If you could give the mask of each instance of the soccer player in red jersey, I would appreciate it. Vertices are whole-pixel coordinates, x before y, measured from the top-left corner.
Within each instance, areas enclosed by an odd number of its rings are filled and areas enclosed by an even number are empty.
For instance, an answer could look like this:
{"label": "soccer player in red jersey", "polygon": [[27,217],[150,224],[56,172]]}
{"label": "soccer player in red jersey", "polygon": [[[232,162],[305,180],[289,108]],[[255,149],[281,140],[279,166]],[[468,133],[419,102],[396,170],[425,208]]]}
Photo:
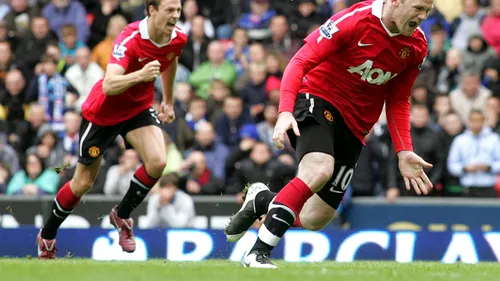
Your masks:
{"label": "soccer player in red jersey", "polygon": [[233,242],[239,240],[256,219],[265,214],[266,218],[258,233],[258,240],[243,260],[244,267],[275,267],[269,259],[271,251],[290,226],[297,226],[310,230],[320,230],[331,221],[353,174],[360,152],[364,145],[364,138],[378,120],[385,102],[389,129],[394,146],[399,159],[399,168],[408,189],[412,186],[418,194],[425,193],[433,186],[422,169],[433,167],[413,152],[410,131],[410,92],[420,68],[427,54],[428,44],[419,24],[426,19],[433,6],[433,0],[377,0],[361,2],[333,16],[305,39],[305,43],[288,64],[283,77],[278,118],[273,137],[276,146],[283,149],[285,132],[287,133],[300,161],[297,176],[284,187],[276,196],[263,183],[255,183],[248,189],[244,203],[239,212],[233,216],[225,231],[228,240]]}
{"label": "soccer player in red jersey", "polygon": [[[82,197],[92,186],[99,171],[103,153],[119,134],[126,140],[127,148],[133,147],[140,155],[144,163],[135,173],[128,191],[120,203],[110,211],[110,221],[119,232],[119,244],[125,252],[135,252],[135,242],[133,230],[134,222],[130,214],[140,204],[161,175],[166,164],[166,149],[160,124],[173,121],[175,117],[173,109],[173,87],[179,56],[187,41],[186,35],[175,25],[181,14],[181,0],[145,0],[147,17],[141,21],[129,24],[115,40],[112,55],[104,78],[95,84],[89,96],[82,106],[83,121],[80,130],[79,159],[73,179],[63,186],[55,198],[50,216],[37,238],[39,259],[56,259],[56,233],[61,224],[77,205]],[[163,101],[158,115],[152,107],[154,99],[154,81],[161,74],[163,89]]]}

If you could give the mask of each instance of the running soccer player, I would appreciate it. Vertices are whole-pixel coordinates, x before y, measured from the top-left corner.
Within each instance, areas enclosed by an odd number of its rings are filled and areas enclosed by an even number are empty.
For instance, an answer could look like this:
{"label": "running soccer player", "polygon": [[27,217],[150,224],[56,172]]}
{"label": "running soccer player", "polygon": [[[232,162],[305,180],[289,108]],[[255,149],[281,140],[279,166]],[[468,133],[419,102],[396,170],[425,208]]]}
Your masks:
{"label": "running soccer player", "polygon": [[[176,25],[181,13],[181,0],[145,0],[147,17],[141,21],[129,24],[116,39],[110,61],[104,78],[96,83],[82,107],[83,120],[80,130],[79,159],[73,179],[65,184],[57,194],[49,218],[37,237],[39,259],[56,259],[56,233],[61,224],[77,205],[82,197],[92,186],[99,171],[103,154],[111,142],[119,135],[123,136],[127,144],[127,148],[133,147],[139,154],[144,163],[135,173],[128,191],[120,203],[110,211],[110,221],[119,232],[119,244],[125,252],[134,252],[136,247],[133,230],[134,222],[130,214],[140,204],[161,175],[164,169],[166,160],[166,149],[160,124],[173,121],[175,117],[173,109],[173,85],[179,57],[187,41],[187,37]],[[154,81],[161,74],[163,89],[163,101],[158,115],[152,107],[154,99]]]}
{"label": "running soccer player", "polygon": [[364,145],[364,138],[379,118],[385,101],[387,118],[392,140],[399,160],[399,169],[409,190],[412,185],[417,194],[427,194],[432,185],[423,169],[433,167],[413,152],[410,131],[410,92],[420,68],[427,54],[428,44],[419,24],[426,19],[433,6],[433,0],[377,0],[361,2],[333,16],[320,27],[305,38],[305,44],[290,61],[284,73],[281,90],[278,121],[275,127],[273,139],[277,147],[283,148],[286,132],[296,152],[299,162],[297,177],[288,183],[277,195],[270,192],[266,185],[258,182],[250,186],[243,205],[239,212],[234,215],[225,230],[227,239],[232,242],[239,240],[258,217],[268,214],[258,233],[258,239],[243,261],[244,267],[272,268],[276,267],[270,260],[270,254],[289,227],[296,226],[311,230],[321,230],[331,221],[353,174],[360,152]]}

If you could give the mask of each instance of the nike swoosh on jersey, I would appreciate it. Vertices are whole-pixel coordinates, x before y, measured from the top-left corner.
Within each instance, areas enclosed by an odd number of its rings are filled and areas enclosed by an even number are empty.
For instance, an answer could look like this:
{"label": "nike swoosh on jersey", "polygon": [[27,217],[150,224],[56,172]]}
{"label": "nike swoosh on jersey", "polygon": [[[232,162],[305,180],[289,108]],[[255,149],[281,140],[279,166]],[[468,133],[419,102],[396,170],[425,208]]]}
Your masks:
{"label": "nike swoosh on jersey", "polygon": [[367,46],[371,46],[374,44],[365,44],[360,41],[358,42],[358,46],[362,47]]}
{"label": "nike swoosh on jersey", "polygon": [[149,58],[139,58],[138,61],[141,62],[142,62],[148,59]]}

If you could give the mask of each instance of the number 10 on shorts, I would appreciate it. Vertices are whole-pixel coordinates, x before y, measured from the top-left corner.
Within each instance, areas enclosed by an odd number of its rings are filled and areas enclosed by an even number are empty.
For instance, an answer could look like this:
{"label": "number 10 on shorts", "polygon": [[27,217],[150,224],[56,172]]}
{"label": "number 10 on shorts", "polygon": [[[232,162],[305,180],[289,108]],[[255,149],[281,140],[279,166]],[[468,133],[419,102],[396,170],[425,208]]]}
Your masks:
{"label": "number 10 on shorts", "polygon": [[[345,192],[345,191],[349,185],[349,184],[352,179],[354,172],[354,168],[349,168],[348,170],[346,165],[342,165],[344,166],[341,166],[336,176],[334,174],[335,178],[331,186],[330,191],[336,193],[341,193]],[[340,184],[341,191],[337,189],[336,189],[339,185]]]}

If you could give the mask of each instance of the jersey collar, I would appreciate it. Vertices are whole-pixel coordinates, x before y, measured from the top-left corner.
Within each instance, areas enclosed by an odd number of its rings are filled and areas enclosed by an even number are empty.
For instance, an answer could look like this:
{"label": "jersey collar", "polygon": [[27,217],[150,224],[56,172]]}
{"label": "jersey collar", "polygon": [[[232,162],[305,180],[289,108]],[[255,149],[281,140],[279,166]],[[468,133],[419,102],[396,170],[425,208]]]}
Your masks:
{"label": "jersey collar", "polygon": [[372,14],[378,18],[379,18],[380,21],[383,27],[388,34],[392,37],[402,34],[400,33],[394,33],[389,30],[385,25],[382,20],[382,14],[383,4],[383,0],[375,0],[372,4]]}
{"label": "jersey collar", "polygon": [[139,24],[139,30],[142,39],[148,40],[156,46],[156,47],[161,48],[166,46],[170,44],[176,37],[177,36],[175,28],[172,31],[171,37],[169,42],[165,44],[159,44],[150,39],[148,28],[148,17],[145,17]]}

